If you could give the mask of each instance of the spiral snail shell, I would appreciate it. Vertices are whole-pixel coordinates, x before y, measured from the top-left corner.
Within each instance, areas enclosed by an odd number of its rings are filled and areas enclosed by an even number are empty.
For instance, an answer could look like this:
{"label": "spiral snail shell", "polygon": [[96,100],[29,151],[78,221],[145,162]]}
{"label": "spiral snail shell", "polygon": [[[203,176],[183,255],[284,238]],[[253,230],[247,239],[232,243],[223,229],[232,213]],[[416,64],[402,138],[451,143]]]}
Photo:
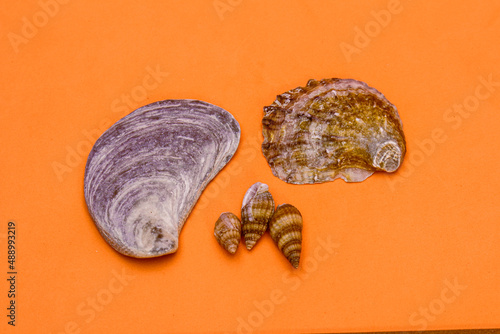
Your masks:
{"label": "spiral snail shell", "polygon": [[244,238],[246,247],[250,251],[256,243],[266,231],[270,220],[274,212],[275,204],[272,196],[269,191],[268,185],[260,182],[257,182],[248,189],[243,200],[241,212],[242,222],[242,234]]}
{"label": "spiral snail shell", "polygon": [[218,243],[231,254],[234,254],[237,250],[241,237],[241,224],[240,220],[237,216],[230,212],[223,212],[220,216],[216,222],[214,230],[214,235]]}
{"label": "spiral snail shell", "polygon": [[270,233],[273,240],[280,250],[285,256],[294,268],[298,268],[299,264],[302,246],[302,236],[303,220],[299,210],[292,205],[288,204],[283,204],[278,206],[269,224]]}

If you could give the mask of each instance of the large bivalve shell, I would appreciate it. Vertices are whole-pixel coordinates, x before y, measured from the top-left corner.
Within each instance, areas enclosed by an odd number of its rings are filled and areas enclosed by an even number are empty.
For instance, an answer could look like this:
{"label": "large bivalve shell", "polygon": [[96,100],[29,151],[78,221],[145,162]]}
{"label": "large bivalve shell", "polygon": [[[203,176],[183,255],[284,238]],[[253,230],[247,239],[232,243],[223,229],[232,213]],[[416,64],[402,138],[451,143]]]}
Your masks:
{"label": "large bivalve shell", "polygon": [[264,108],[265,114],[262,121],[264,141],[262,145],[263,153],[269,164],[274,175],[286,182],[295,184],[318,183],[341,178],[348,182],[359,182],[364,180],[376,171],[394,172],[402,163],[406,150],[406,145],[401,122],[396,107],[387,100],[382,93],[362,82],[350,79],[325,79],[320,81],[310,80],[306,87],[299,87],[278,96],[272,104]]}
{"label": "large bivalve shell", "polygon": [[215,225],[214,230],[214,235],[218,243],[231,254],[235,253],[239,244],[241,237],[241,224],[240,220],[237,216],[230,212],[223,212],[220,216]]}
{"label": "large bivalve shell", "polygon": [[269,225],[270,233],[273,240],[281,251],[292,265],[294,268],[298,268],[302,246],[302,237],[303,219],[298,209],[289,204],[282,204],[277,207]]}
{"label": "large bivalve shell", "polygon": [[244,197],[241,210],[242,222],[242,234],[244,238],[246,247],[250,251],[256,243],[266,231],[270,220],[274,212],[275,204],[272,196],[269,191],[268,185],[258,182],[257,182],[248,189]]}
{"label": "large bivalve shell", "polygon": [[189,214],[206,186],[232,157],[238,146],[240,135],[239,125],[230,113],[212,104],[195,100],[167,100],[150,104],[136,110],[113,125],[97,140],[89,155],[85,169],[84,194],[89,211],[100,233],[113,248],[124,255],[141,258],[154,257],[175,252],[178,247],[179,234]]}

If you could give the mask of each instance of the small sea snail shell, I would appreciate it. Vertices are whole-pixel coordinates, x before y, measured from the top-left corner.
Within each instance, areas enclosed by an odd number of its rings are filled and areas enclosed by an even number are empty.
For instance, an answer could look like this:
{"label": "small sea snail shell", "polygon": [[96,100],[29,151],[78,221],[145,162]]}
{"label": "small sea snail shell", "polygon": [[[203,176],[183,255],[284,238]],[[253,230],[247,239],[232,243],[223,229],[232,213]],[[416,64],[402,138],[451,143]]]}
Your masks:
{"label": "small sea snail shell", "polygon": [[231,254],[235,253],[239,244],[241,237],[241,222],[237,216],[230,212],[225,212],[220,215],[218,220],[216,221],[214,231],[214,235],[218,243]]}
{"label": "small sea snail shell", "polygon": [[275,204],[272,196],[269,191],[268,185],[258,182],[257,182],[248,189],[243,200],[241,213],[242,221],[242,232],[247,249],[251,250],[267,229],[275,208]]}
{"label": "small sea snail shell", "polygon": [[302,238],[303,219],[298,209],[289,204],[283,204],[278,206],[269,224],[270,232],[272,238],[280,250],[285,256],[294,268],[298,268],[300,259]]}

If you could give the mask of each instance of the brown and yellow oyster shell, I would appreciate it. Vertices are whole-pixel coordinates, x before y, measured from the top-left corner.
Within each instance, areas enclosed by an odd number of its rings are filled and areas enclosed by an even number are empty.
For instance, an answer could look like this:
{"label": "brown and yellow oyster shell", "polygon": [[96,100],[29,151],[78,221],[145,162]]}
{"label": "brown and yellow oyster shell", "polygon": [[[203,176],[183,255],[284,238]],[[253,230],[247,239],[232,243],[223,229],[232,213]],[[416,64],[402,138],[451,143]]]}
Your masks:
{"label": "brown and yellow oyster shell", "polygon": [[405,140],[401,122],[396,107],[387,100],[382,93],[362,82],[350,79],[324,79],[320,81],[310,80],[305,87],[299,87],[277,96],[276,100],[271,105],[264,108],[265,114],[262,121],[264,141],[262,145],[263,153],[269,164],[274,175],[286,182],[295,184],[318,183],[334,180],[340,178],[347,182],[359,182],[364,180],[376,171],[394,172],[402,163],[406,150]]}

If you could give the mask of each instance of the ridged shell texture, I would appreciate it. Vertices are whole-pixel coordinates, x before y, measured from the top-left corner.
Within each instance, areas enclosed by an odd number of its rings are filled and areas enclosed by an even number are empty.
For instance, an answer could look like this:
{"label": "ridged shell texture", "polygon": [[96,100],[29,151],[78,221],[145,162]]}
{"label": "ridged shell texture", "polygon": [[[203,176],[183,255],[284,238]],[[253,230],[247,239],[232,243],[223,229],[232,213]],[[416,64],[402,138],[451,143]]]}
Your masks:
{"label": "ridged shell texture", "polygon": [[275,210],[275,203],[267,185],[259,182],[257,182],[250,187],[246,193],[243,200],[241,213],[242,219],[242,234],[244,238],[247,249],[251,250],[257,242],[266,231],[270,220]]}
{"label": "ridged shell texture", "polygon": [[299,264],[302,247],[302,237],[303,219],[298,209],[289,204],[282,204],[277,207],[269,225],[270,233],[273,240],[281,251],[292,265],[294,268],[298,268]]}
{"label": "ridged shell texture", "polygon": [[237,149],[240,136],[239,124],[230,113],[221,108],[203,101],[191,100],[167,100],[150,104],[134,111],[111,126],[96,142],[89,155],[85,169],[84,188],[85,199],[90,213],[100,233],[113,248],[124,255],[140,258],[154,257],[175,252],[178,247],[179,234],[189,214],[206,186],[229,161]]}
{"label": "ridged shell texture", "polygon": [[275,176],[288,183],[298,184],[326,182],[341,178],[348,182],[361,182],[377,171],[393,172],[401,165],[406,151],[406,145],[402,125],[396,107],[387,100],[382,93],[362,82],[350,79],[325,79],[320,81],[310,80],[305,87],[299,87],[282,94],[269,106],[264,108],[264,116],[262,121],[264,141],[262,145],[263,153]]}
{"label": "ridged shell texture", "polygon": [[214,235],[219,244],[230,253],[233,254],[236,252],[241,238],[241,224],[240,220],[237,216],[230,212],[226,212],[221,214],[218,220],[216,221],[214,231]]}

